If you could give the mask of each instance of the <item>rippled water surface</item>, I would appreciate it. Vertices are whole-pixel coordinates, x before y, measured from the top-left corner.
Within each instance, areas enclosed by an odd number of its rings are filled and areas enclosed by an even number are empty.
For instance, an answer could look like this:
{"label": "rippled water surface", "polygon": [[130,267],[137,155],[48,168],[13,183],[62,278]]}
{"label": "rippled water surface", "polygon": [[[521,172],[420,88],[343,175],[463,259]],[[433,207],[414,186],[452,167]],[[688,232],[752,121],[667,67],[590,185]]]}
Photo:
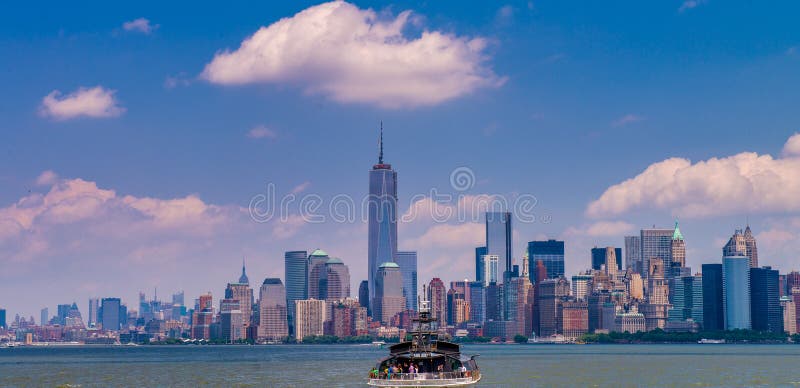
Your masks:
{"label": "rippled water surface", "polygon": [[[115,347],[22,347],[0,350],[0,386],[30,387],[67,385],[89,387],[130,386],[172,386],[341,387],[364,386],[366,373],[376,360],[388,352],[368,345],[297,346],[163,346]],[[800,386],[800,345],[465,345],[464,353],[482,355],[478,358],[484,377],[479,386],[507,387],[528,386],[725,386]]]}

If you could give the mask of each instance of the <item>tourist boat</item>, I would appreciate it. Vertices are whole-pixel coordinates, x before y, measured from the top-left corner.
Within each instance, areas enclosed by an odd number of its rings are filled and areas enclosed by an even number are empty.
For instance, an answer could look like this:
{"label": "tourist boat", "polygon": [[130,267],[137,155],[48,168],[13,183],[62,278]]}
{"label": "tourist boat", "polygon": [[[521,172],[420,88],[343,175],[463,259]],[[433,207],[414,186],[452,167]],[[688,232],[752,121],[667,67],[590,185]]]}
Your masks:
{"label": "tourist boat", "polygon": [[724,344],[726,343],[725,339],[710,339],[702,338],[704,339],[701,339],[696,343],[701,344]]}
{"label": "tourist boat", "polygon": [[419,319],[414,319],[414,329],[409,332],[411,340],[396,344],[389,347],[390,352],[389,356],[380,360],[377,364],[369,373],[368,385],[382,387],[448,387],[469,386],[478,382],[481,378],[481,374],[475,359],[477,355],[468,357],[462,355],[458,344],[440,340],[436,331],[432,330],[432,323],[436,321],[431,315],[428,301],[420,301]]}

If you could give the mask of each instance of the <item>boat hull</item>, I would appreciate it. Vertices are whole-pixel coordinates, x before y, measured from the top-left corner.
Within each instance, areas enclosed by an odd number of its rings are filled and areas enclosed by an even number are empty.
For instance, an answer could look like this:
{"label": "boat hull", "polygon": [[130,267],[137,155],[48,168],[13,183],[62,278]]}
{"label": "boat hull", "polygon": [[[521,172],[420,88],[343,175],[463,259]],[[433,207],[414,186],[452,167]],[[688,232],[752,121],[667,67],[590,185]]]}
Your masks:
{"label": "boat hull", "polygon": [[393,379],[369,379],[367,384],[371,386],[382,387],[454,387],[464,387],[474,385],[480,381],[481,377],[471,378],[473,377],[466,377],[462,378],[442,379],[403,379],[399,380]]}

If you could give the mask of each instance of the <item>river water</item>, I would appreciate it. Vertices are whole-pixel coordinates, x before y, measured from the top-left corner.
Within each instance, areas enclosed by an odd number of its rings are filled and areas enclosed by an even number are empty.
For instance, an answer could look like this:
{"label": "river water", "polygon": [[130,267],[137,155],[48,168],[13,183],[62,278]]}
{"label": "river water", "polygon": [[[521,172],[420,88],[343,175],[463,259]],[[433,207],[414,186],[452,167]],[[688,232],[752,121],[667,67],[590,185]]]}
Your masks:
{"label": "river water", "polygon": [[[187,387],[210,386],[267,387],[363,387],[368,370],[388,351],[368,345],[278,345],[274,346],[196,346],[20,347],[0,350],[0,387],[72,386],[95,387],[125,386],[148,387],[175,386]],[[591,345],[464,345],[464,354],[480,354],[478,361],[484,377],[478,387],[591,386],[611,387],[664,386],[732,387],[737,386],[800,386],[800,345]]]}

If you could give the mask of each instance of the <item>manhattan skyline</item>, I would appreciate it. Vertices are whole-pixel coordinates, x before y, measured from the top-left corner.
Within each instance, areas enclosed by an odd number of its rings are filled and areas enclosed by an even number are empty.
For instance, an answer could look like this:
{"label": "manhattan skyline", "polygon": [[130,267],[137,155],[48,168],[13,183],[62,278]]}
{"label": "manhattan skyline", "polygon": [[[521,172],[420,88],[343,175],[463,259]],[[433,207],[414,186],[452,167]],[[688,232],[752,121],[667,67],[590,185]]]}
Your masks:
{"label": "manhattan skyline", "polygon": [[[0,78],[10,93],[3,99],[0,162],[0,275],[1,307],[25,317],[38,316],[40,308],[75,301],[82,310],[88,298],[114,296],[132,302],[139,290],[221,295],[224,284],[237,279],[243,255],[255,284],[266,278],[283,278],[284,251],[322,249],[349,264],[352,291],[367,277],[367,223],[305,222],[294,208],[286,221],[255,222],[246,211],[252,199],[274,183],[277,196],[318,194],[326,203],[339,194],[361,199],[368,193],[367,175],[376,160],[379,122],[383,119],[385,159],[398,174],[398,214],[431,207],[430,190],[473,198],[485,195],[510,198],[529,193],[537,198],[535,223],[514,221],[514,261],[519,264],[530,240],[565,240],[565,272],[572,275],[591,266],[591,247],[624,246],[623,237],[652,226],[669,228],[677,217],[686,240],[686,265],[698,271],[702,263],[721,262],[721,249],[734,229],[750,224],[759,242],[759,259],[784,273],[797,268],[800,245],[800,127],[797,114],[800,33],[791,28],[792,3],[770,8],[751,4],[677,1],[660,4],[590,4],[579,10],[549,2],[512,2],[462,10],[455,4],[357,3],[271,5],[237,14],[237,22],[215,22],[215,13],[205,10],[189,25],[179,9],[148,4],[107,13],[96,23],[87,23],[93,12],[54,4],[39,21],[28,5],[16,5],[0,22],[0,48],[18,53],[3,60]],[[247,61],[242,42],[287,19],[297,26],[289,37],[302,41],[308,16],[325,20],[324,7],[336,7],[356,21],[352,26],[328,25],[341,52],[354,49],[346,33],[361,26],[397,26],[406,44],[375,43],[369,50],[420,54],[394,74],[369,74],[353,79],[359,68],[334,69],[295,63],[305,76],[274,68],[262,69],[245,79],[228,79],[226,65]],[[475,249],[485,242],[482,220],[438,222],[421,216],[410,223],[398,223],[398,250],[418,252],[419,282],[474,278]],[[419,72],[427,65],[418,43],[431,38],[422,31],[437,32],[454,57],[437,71],[452,73],[459,88],[415,89],[416,82],[432,82]],[[474,185],[461,192],[451,187],[451,173],[462,166],[474,173]],[[93,110],[57,104],[83,91],[95,91]],[[319,82],[320,73],[342,82],[332,85]],[[318,59],[330,55],[299,45]]]}

